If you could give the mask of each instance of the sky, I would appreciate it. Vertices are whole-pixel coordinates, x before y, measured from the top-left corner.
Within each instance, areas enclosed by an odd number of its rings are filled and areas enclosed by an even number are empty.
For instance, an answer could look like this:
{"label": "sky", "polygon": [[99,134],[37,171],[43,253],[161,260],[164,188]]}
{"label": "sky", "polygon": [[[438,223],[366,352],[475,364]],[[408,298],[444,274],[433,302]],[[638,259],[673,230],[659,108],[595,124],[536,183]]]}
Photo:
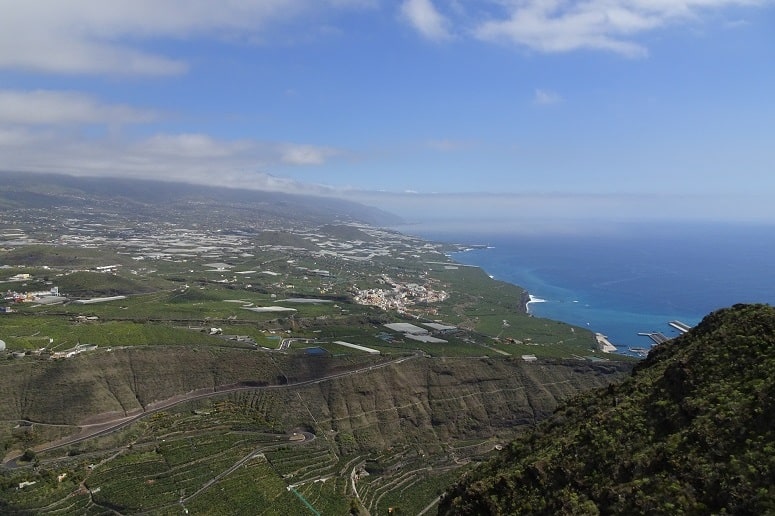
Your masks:
{"label": "sky", "polygon": [[775,222],[775,0],[200,0],[0,0],[0,167],[5,170],[156,179],[342,197],[381,207],[419,224],[568,231],[586,223],[668,220]]}

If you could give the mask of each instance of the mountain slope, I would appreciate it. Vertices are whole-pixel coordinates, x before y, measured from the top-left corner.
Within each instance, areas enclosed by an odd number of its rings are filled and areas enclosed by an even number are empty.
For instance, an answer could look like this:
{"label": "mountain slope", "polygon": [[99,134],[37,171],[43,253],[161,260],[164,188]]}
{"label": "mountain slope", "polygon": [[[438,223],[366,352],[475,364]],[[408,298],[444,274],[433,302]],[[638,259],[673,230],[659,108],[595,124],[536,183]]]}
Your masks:
{"label": "mountain slope", "polygon": [[401,218],[391,213],[344,199],[264,191],[146,180],[103,177],[78,177],[54,174],[0,172],[3,188],[0,192],[0,208],[37,208],[97,206],[107,207],[114,211],[146,214],[152,220],[162,214],[166,217],[174,213],[180,218],[194,216],[201,217],[203,212],[209,211],[209,217],[220,214],[223,220],[265,218],[277,219],[280,227],[289,221],[314,222],[356,221],[377,225],[393,225],[402,223]]}
{"label": "mountain slope", "polygon": [[498,459],[478,469],[451,489],[440,506],[439,514],[707,514],[711,513],[772,514],[775,508],[775,308],[764,305],[737,305],[708,315],[693,331],[655,349],[624,383],[583,395],[569,403],[528,437],[512,443]]}
{"label": "mountain slope", "polygon": [[[202,389],[212,391],[232,385],[275,386],[307,381],[384,362],[384,358],[320,358],[311,360],[302,356],[275,355],[223,348],[171,347],[160,346],[88,353],[63,361],[35,360],[17,362],[16,374],[0,374],[0,421],[27,420],[50,424],[76,425],[97,417],[120,417],[146,409],[157,402]],[[287,418],[291,427],[300,423],[294,417],[307,417],[310,409],[300,407],[298,413],[290,410],[299,390],[305,392],[317,420],[336,419],[342,427],[353,410],[360,415],[363,406],[379,409],[372,424],[378,426],[380,420],[405,417],[396,408],[403,406],[427,415],[427,431],[454,433],[469,424],[475,433],[484,427],[508,429],[531,424],[550,415],[559,401],[581,390],[603,386],[619,379],[631,366],[619,362],[594,364],[575,361],[548,360],[533,364],[504,359],[444,358],[440,359],[418,358],[396,366],[363,371],[350,377],[334,378],[313,387],[288,387],[290,399],[284,401],[282,413],[271,416]],[[394,429],[392,424],[378,430],[390,434]],[[276,388],[266,395],[284,397]]]}

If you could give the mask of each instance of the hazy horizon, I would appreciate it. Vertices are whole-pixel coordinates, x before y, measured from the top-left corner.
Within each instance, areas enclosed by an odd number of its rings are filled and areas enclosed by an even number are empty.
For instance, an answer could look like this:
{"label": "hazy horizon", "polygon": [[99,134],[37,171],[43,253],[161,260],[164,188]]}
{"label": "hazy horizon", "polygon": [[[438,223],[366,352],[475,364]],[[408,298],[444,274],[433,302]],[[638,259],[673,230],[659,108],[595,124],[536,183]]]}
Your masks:
{"label": "hazy horizon", "polygon": [[770,92],[775,91],[775,4],[772,0],[586,1],[348,0],[266,2],[258,0],[222,5],[192,1],[39,2],[33,6],[0,0],[4,12],[0,27],[0,155],[4,170],[155,179],[346,198],[395,213],[414,223],[443,225],[522,225],[525,230],[567,232],[592,223],[628,224],[639,221],[775,223],[774,147],[769,129],[775,114]]}

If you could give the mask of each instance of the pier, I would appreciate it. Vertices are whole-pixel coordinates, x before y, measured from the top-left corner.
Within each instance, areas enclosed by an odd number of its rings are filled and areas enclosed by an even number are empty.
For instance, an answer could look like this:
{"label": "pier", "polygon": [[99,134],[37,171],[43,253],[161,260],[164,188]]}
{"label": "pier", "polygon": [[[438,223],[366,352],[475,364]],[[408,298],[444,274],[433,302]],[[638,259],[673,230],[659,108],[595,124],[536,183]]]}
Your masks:
{"label": "pier", "polygon": [[[643,336],[649,337],[656,345],[661,344],[671,339],[660,332],[639,332],[638,335]],[[672,328],[676,329],[679,333],[683,334],[689,331],[692,327],[682,322],[677,320],[673,320],[668,323]]]}
{"label": "pier", "polygon": [[692,327],[680,321],[676,320],[672,321],[671,320],[668,324],[672,327],[679,331],[681,334],[688,332],[691,328]]}
{"label": "pier", "polygon": [[670,340],[670,339],[660,332],[641,332],[637,334],[641,336],[646,336],[650,338],[655,344],[660,344]]}

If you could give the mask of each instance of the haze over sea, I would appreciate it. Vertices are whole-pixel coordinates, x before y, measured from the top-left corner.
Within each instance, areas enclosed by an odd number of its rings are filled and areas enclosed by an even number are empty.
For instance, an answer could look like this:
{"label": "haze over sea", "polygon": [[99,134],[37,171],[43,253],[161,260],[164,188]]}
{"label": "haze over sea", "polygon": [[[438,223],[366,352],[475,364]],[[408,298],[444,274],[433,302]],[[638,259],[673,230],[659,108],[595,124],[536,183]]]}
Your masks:
{"label": "haze over sea", "polygon": [[491,246],[451,254],[458,262],[481,266],[491,277],[525,287],[532,296],[544,301],[529,304],[532,315],[564,321],[605,334],[620,351],[627,353],[629,347],[650,348],[652,341],[638,332],[660,332],[671,338],[679,333],[666,323],[676,319],[693,326],[712,310],[738,303],[775,303],[775,274],[772,267],[775,254],[775,229],[771,226],[737,225],[684,224],[680,225],[632,225],[628,229],[595,234],[535,234],[470,232],[458,234],[416,228],[414,232],[438,241]]}

